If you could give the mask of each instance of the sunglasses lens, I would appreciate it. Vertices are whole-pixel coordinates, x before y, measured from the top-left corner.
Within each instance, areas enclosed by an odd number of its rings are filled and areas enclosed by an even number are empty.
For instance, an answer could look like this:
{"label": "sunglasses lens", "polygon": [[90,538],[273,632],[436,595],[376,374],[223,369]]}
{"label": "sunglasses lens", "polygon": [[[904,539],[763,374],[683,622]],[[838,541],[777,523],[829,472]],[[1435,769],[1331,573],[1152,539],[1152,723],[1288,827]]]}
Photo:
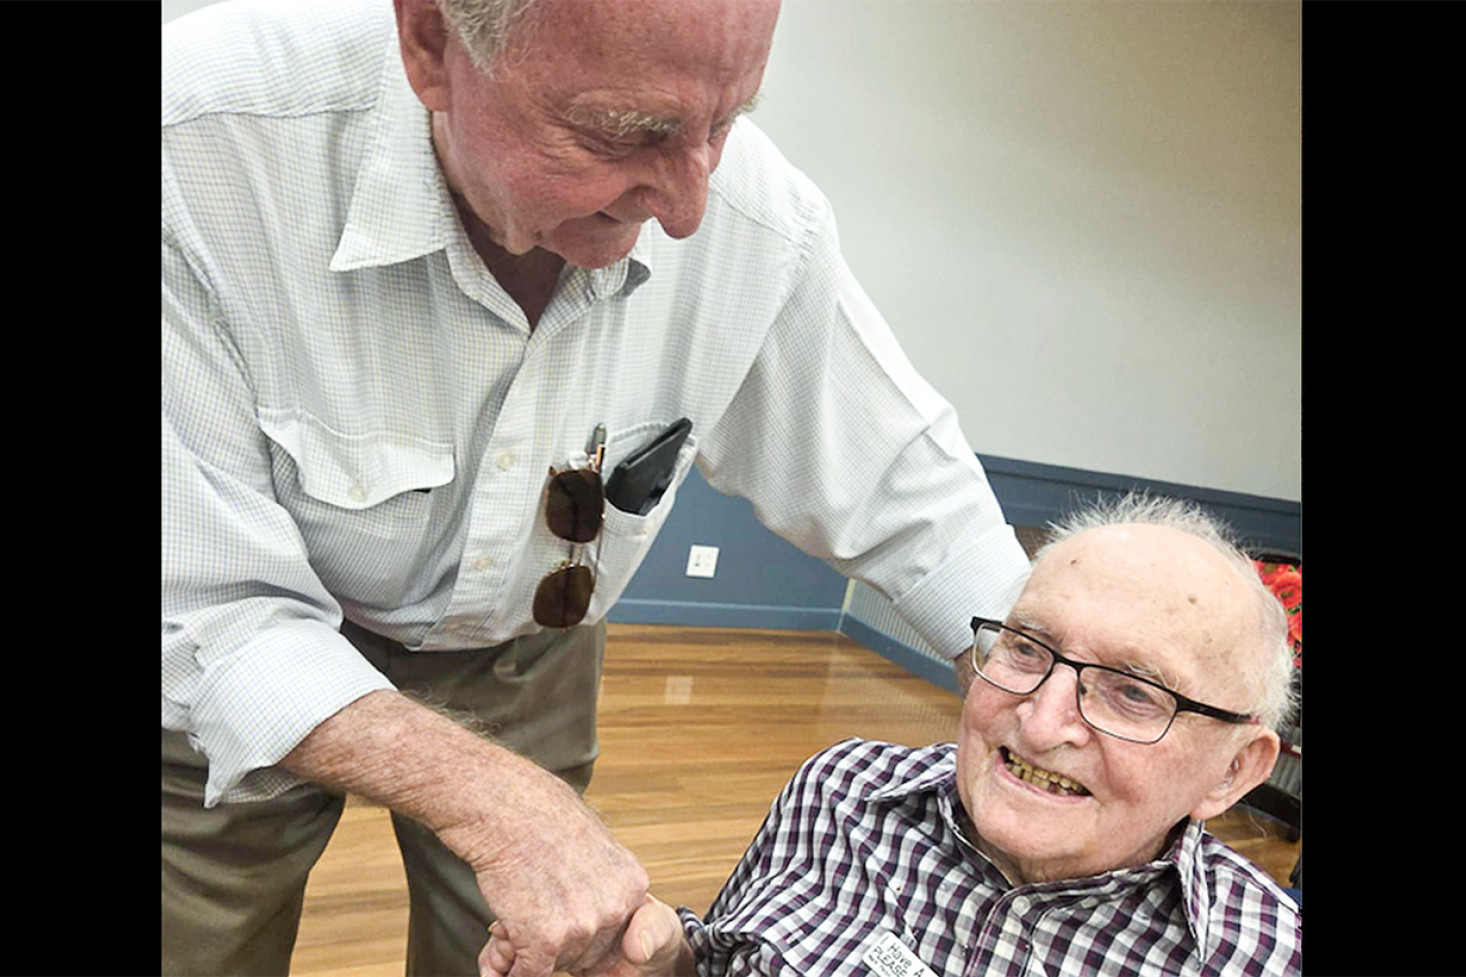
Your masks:
{"label": "sunglasses lens", "polygon": [[604,498],[600,473],[586,469],[562,472],[549,481],[546,515],[549,528],[559,538],[578,543],[588,542],[596,537],[602,522]]}
{"label": "sunglasses lens", "polygon": [[568,628],[578,624],[585,617],[594,587],[594,578],[589,568],[581,564],[560,569],[544,578],[537,589],[533,604],[533,613],[535,621],[542,626],[554,628]]}

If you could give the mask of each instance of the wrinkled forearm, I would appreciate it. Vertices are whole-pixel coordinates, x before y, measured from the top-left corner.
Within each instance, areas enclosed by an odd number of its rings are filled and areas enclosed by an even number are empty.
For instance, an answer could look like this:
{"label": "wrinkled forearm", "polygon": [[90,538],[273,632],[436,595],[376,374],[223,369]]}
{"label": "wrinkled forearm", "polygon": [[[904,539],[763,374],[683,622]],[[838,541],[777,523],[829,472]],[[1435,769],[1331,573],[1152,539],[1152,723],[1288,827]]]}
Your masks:
{"label": "wrinkled forearm", "polygon": [[[363,696],[322,723],[282,759],[280,765],[296,775],[378,802],[423,824],[435,833],[460,857],[478,869],[505,855],[509,837],[499,828],[517,821],[522,824],[548,801],[578,806],[582,803],[573,790],[526,759],[463,728],[446,717],[396,692],[380,691]],[[522,802],[531,796],[540,802],[531,806]]]}
{"label": "wrinkled forearm", "polygon": [[[588,971],[612,950],[629,917],[645,899],[648,882],[646,871],[567,784],[510,750],[488,741],[396,691],[377,691],[360,698],[322,722],[280,762],[294,774],[367,797],[423,824],[474,871],[479,887],[510,945],[516,948],[525,975]],[[486,940],[479,967],[487,967],[492,943]]]}

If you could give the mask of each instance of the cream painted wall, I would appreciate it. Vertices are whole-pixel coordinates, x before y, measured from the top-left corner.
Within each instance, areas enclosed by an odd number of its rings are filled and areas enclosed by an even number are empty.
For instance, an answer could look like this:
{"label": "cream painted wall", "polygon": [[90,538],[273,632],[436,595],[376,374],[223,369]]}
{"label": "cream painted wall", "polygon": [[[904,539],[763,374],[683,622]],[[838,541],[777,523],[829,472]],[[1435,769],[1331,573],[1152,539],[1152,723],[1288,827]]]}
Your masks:
{"label": "cream painted wall", "polygon": [[1138,2],[1134,0],[786,0],[756,120],[832,198],[847,258],[923,374],[957,405],[966,432],[978,451],[1028,460],[1297,500],[1301,498],[1301,8],[1297,2]]}
{"label": "cream painted wall", "polygon": [[[921,372],[956,405],[969,438],[980,453],[1296,500],[1301,499],[1301,5],[1292,0],[786,0],[756,120],[831,197],[847,257]],[[208,1],[166,0],[165,20]]]}

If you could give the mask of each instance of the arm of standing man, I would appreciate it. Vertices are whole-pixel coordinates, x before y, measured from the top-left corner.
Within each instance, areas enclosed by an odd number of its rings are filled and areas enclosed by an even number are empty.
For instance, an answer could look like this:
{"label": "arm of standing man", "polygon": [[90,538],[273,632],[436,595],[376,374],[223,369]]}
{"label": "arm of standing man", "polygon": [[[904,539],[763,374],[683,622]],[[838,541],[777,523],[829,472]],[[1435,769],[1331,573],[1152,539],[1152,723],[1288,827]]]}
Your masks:
{"label": "arm of standing man", "polygon": [[571,788],[531,763],[395,692],[380,691],[363,697],[321,723],[280,764],[302,777],[368,797],[424,824],[475,871],[481,891],[500,920],[499,931],[516,952],[513,977],[532,977],[558,970],[584,970],[615,950],[626,919],[646,895],[648,881],[645,871]]}

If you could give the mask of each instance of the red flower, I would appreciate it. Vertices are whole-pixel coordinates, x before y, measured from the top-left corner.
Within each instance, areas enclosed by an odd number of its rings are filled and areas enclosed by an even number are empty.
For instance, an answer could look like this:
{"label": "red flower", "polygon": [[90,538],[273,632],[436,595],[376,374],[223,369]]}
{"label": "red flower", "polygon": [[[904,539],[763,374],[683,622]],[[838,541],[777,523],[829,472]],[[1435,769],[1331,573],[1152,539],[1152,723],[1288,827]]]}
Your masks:
{"label": "red flower", "polygon": [[1276,564],[1254,561],[1261,579],[1279,600],[1287,612],[1289,637],[1295,652],[1294,663],[1296,667],[1301,668],[1302,639],[1301,634],[1301,567],[1288,564]]}
{"label": "red flower", "polygon": [[1287,609],[1291,611],[1297,608],[1301,608],[1301,572],[1294,568],[1288,568],[1272,576],[1272,580],[1268,582],[1270,588]]}
{"label": "red flower", "polygon": [[1254,561],[1263,582],[1271,588],[1274,579],[1289,567],[1285,564],[1271,564],[1260,561]]}

